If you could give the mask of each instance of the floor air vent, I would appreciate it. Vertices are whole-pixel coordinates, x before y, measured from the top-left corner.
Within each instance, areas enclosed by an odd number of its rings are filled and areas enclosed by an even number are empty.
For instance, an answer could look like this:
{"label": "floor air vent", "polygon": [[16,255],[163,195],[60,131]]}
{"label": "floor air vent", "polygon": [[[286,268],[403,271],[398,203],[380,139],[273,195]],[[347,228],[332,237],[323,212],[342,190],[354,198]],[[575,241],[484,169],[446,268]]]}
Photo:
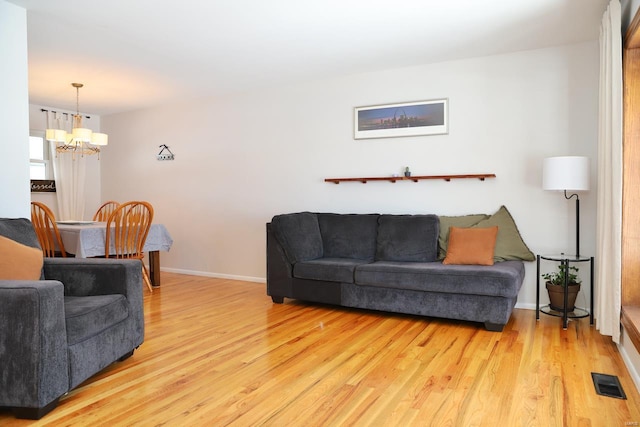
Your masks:
{"label": "floor air vent", "polygon": [[626,396],[619,381],[618,377],[610,375],[592,372],[591,374],[597,394],[605,396],[617,398],[622,399],[626,399]]}

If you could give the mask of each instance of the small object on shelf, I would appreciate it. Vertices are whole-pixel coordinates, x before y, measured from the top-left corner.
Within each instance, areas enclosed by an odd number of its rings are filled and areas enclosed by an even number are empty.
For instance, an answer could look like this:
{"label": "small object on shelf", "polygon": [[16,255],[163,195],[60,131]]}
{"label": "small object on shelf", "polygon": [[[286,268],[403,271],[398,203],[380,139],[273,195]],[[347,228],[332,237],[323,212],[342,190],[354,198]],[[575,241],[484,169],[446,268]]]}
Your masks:
{"label": "small object on shelf", "polygon": [[466,174],[464,175],[431,175],[423,176],[401,177],[396,176],[386,177],[368,177],[346,178],[325,178],[323,181],[338,184],[341,182],[357,182],[366,183],[369,181],[388,181],[394,183],[397,181],[409,181],[417,182],[420,180],[426,180],[441,179],[449,182],[452,179],[478,179],[483,182],[487,178],[495,178],[496,174]]}
{"label": "small object on shelf", "polygon": [[409,167],[407,167],[409,166],[405,167],[404,174],[405,177],[410,177],[411,175],[411,173]]}

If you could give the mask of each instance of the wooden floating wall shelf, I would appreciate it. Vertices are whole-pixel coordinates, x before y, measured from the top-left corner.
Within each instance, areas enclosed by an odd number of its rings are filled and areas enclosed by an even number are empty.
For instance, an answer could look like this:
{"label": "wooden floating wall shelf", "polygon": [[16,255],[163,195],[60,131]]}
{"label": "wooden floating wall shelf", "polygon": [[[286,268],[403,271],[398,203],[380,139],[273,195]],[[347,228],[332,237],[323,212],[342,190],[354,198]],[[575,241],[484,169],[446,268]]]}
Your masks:
{"label": "wooden floating wall shelf", "polygon": [[407,177],[403,176],[391,177],[373,177],[351,178],[327,178],[323,181],[338,184],[341,182],[357,182],[366,183],[369,181],[388,181],[394,183],[397,181],[410,181],[417,182],[421,180],[426,180],[441,179],[447,181],[454,179],[478,179],[483,181],[487,178],[495,178],[496,174],[468,174],[466,175],[439,175],[417,176],[413,176]]}

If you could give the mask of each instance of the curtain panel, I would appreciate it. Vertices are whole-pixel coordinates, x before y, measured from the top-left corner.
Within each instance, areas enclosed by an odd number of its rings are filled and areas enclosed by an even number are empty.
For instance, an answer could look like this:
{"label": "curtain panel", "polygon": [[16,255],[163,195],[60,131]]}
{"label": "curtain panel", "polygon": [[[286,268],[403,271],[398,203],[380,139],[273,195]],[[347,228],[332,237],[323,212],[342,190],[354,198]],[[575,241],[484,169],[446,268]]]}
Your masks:
{"label": "curtain panel", "polygon": [[[59,154],[56,151],[56,142],[50,142],[51,157],[56,185],[56,194],[58,207],[58,211],[56,215],[56,220],[82,220],[84,212],[85,200],[86,162],[82,156],[74,155],[69,153]],[[47,129],[62,129],[71,134],[73,122],[69,114],[63,114],[47,111]]]}
{"label": "curtain panel", "polygon": [[614,342],[620,343],[621,281],[621,256],[622,208],[622,122],[623,100],[622,71],[621,7],[619,0],[612,0],[603,16],[600,31],[599,125],[597,181],[596,277],[595,284],[595,310],[596,327],[601,334],[611,336]]}

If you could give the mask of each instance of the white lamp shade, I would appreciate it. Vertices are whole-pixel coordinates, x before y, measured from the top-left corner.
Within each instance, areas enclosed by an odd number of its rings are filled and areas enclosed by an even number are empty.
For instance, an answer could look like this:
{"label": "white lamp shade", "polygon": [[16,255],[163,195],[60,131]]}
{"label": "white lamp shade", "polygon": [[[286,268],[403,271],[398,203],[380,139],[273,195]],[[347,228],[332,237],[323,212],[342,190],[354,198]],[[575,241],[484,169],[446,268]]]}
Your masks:
{"label": "white lamp shade", "polygon": [[108,135],[104,133],[99,133],[93,132],[92,135],[91,140],[91,144],[100,146],[104,146],[108,145]]}
{"label": "white lamp shade", "polygon": [[59,142],[63,142],[63,144],[66,140],[66,135],[67,137],[66,131],[59,129],[46,129],[45,135],[45,139],[50,141]]}
{"label": "white lamp shade", "polygon": [[87,142],[91,142],[91,137],[92,133],[91,129],[85,128],[74,128],[72,131],[72,136],[74,140],[78,141]]}
{"label": "white lamp shade", "polygon": [[562,156],[556,157],[545,158],[543,162],[543,189],[548,190],[552,190],[589,191],[589,158],[578,156]]}

